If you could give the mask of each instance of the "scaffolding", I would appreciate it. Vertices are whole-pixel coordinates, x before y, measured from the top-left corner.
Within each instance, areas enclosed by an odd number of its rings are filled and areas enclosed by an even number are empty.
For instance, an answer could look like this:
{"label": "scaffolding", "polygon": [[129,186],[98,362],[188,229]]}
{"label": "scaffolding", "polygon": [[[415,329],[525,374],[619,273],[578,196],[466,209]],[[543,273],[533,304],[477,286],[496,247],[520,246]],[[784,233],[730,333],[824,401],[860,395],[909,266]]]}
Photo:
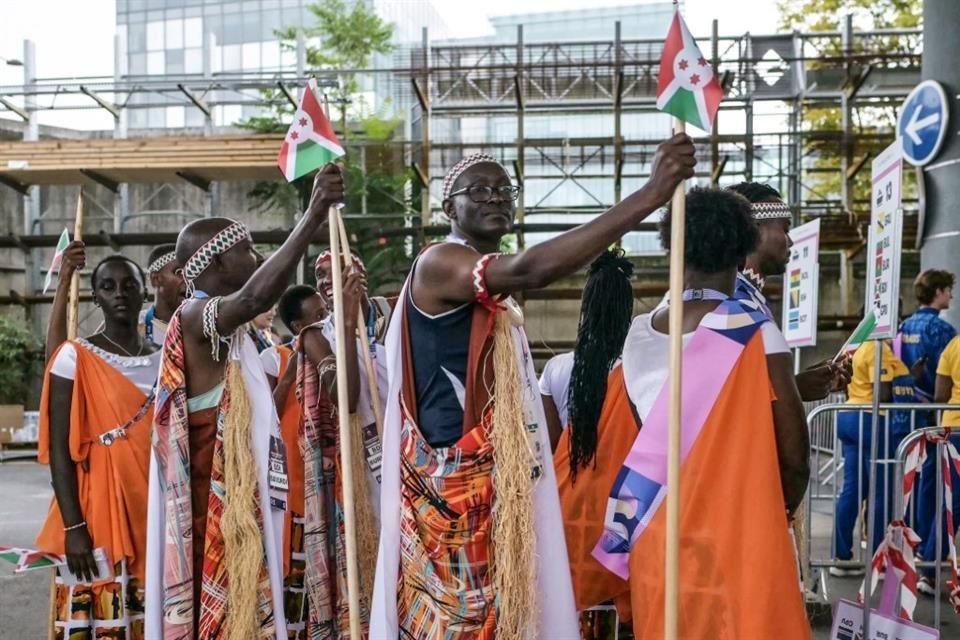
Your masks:
{"label": "scaffolding", "polygon": [[[484,150],[500,158],[524,188],[517,204],[517,243],[520,248],[602,212],[645,181],[657,144],[667,135],[667,119],[654,110],[662,41],[629,39],[615,23],[609,40],[590,42],[526,42],[520,25],[514,42],[471,45],[432,42],[425,28],[420,43],[397,52],[390,68],[320,72],[321,84],[336,84],[340,75],[353,74],[391,99],[406,117],[405,135],[384,144],[395,146],[421,188],[419,200],[378,221],[375,236],[408,235],[424,240],[440,221],[439,183],[446,169],[467,153]],[[214,122],[218,106],[266,107],[276,100],[296,101],[292,87],[304,86],[307,76],[301,60],[297,70],[243,74],[200,74],[180,77],[34,78],[32,44],[26,43],[24,85],[0,88],[0,103],[24,121],[23,142],[0,142],[0,182],[23,196],[23,231],[0,239],[0,246],[20,248],[26,257],[26,290],[0,302],[41,302],[35,250],[55,243],[55,234],[44,233],[43,222],[65,217],[65,212],[42,207],[39,185],[96,185],[103,242],[116,246],[173,240],[184,219],[219,213],[218,184],[240,179],[281,179],[272,168],[280,138],[252,140],[235,162],[202,164],[191,149],[206,148],[227,131]],[[698,137],[698,178],[717,185],[750,179],[769,183],[786,195],[799,222],[818,217],[823,221],[823,250],[839,254],[842,308],[852,315],[854,260],[865,244],[864,227],[869,215],[868,194],[857,194],[854,185],[874,153],[893,140],[892,126],[855,126],[855,113],[891,111],[919,80],[922,38],[919,30],[855,31],[849,17],[837,32],[720,36],[716,20],[709,41],[713,70],[727,92],[714,129]],[[113,141],[100,141],[100,158],[75,152],[90,140],[57,140],[60,167],[24,159],[51,142],[39,141],[38,111],[80,108],[104,109],[114,118]],[[128,109],[185,106],[202,111],[206,123],[200,130],[174,132],[176,143],[151,131],[130,132],[125,124]],[[174,211],[130,207],[127,186],[137,182],[188,191],[190,206]],[[158,234],[127,231],[127,223],[140,217],[173,215],[177,224]],[[905,247],[913,247],[917,234],[916,200],[906,200]],[[807,114],[835,113],[839,126],[816,129]],[[136,148],[137,171],[129,167],[130,153],[118,151],[125,145]],[[244,145],[239,139],[222,142],[225,154]],[[366,142],[350,139],[348,147],[364,150]],[[265,90],[278,90],[274,99]]]}

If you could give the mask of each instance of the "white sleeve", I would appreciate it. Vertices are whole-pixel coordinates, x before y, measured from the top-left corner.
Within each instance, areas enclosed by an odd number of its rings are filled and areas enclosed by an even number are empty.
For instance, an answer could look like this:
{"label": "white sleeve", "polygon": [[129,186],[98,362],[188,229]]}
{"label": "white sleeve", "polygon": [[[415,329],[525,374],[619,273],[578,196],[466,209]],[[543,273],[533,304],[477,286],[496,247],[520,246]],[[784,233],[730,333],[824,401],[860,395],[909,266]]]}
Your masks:
{"label": "white sleeve", "polygon": [[259,354],[261,363],[266,374],[275,378],[279,378],[280,360],[278,350],[274,347],[270,347]]}
{"label": "white sleeve", "polygon": [[75,347],[72,343],[67,342],[63,344],[57,353],[50,368],[50,373],[62,378],[71,380],[75,380],[77,357]]}
{"label": "white sleeve", "polygon": [[769,355],[781,353],[789,353],[790,349],[782,333],[775,323],[767,321],[762,324],[761,329],[766,354]]}
{"label": "white sleeve", "polygon": [[553,394],[552,388],[553,384],[554,371],[556,370],[557,358],[559,356],[553,356],[545,365],[540,378],[539,383],[540,392],[544,396],[552,396]]}

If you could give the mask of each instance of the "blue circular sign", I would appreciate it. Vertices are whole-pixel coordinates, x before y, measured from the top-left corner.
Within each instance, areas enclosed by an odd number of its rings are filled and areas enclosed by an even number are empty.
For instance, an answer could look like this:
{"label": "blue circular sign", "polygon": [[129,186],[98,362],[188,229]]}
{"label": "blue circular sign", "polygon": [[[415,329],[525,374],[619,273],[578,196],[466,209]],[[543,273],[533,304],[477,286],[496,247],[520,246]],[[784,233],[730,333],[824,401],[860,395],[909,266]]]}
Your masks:
{"label": "blue circular sign", "polygon": [[915,166],[924,166],[936,157],[944,141],[948,123],[948,101],[944,90],[938,82],[931,80],[925,80],[916,86],[905,99],[898,114],[897,135],[901,143],[904,158]]}

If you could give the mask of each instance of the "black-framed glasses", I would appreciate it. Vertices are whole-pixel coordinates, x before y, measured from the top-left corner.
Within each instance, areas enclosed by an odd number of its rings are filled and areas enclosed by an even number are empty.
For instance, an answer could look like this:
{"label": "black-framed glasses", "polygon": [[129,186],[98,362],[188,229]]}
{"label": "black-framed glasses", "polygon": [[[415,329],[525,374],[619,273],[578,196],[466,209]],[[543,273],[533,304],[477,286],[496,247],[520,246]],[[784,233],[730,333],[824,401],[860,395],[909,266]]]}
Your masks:
{"label": "black-framed glasses", "polygon": [[459,195],[466,195],[475,203],[485,203],[490,201],[493,197],[493,193],[498,193],[503,200],[517,200],[521,190],[520,186],[508,185],[494,188],[486,185],[472,185],[449,194],[448,198]]}

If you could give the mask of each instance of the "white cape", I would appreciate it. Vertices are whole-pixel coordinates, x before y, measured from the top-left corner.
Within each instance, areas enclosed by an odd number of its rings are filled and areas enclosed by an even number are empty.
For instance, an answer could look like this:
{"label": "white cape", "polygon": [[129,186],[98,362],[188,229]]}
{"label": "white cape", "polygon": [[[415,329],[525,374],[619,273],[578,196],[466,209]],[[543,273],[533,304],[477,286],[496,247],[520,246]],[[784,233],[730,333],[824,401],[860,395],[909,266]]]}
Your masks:
{"label": "white cape", "polygon": [[[539,390],[526,336],[521,327],[514,330],[518,356],[521,360],[524,405],[538,425],[543,474],[537,481],[534,491],[538,594],[538,637],[551,640],[578,640],[580,636],[553,462]],[[409,276],[396,306],[387,335],[386,346],[390,388],[385,414],[383,453],[381,513],[381,532],[370,628],[370,638],[383,639],[399,637],[397,606],[397,591],[400,560],[400,434],[401,430],[400,395],[403,383],[402,348],[401,334],[407,294],[410,283]]]}
{"label": "white cape", "polygon": [[[230,352],[230,357],[239,359],[251,404],[253,451],[258,467],[259,493],[262,513],[267,515],[263,519],[263,533],[273,604],[277,640],[286,640],[287,634],[284,607],[283,533],[284,529],[284,512],[272,509],[270,505],[270,492],[268,476],[270,436],[280,437],[279,422],[269,386],[255,346],[245,332],[238,332],[240,338]],[[145,640],[163,640],[163,576],[166,522],[165,503],[154,453],[151,446],[148,504],[145,622]],[[199,612],[195,612],[195,624],[199,619]]]}

